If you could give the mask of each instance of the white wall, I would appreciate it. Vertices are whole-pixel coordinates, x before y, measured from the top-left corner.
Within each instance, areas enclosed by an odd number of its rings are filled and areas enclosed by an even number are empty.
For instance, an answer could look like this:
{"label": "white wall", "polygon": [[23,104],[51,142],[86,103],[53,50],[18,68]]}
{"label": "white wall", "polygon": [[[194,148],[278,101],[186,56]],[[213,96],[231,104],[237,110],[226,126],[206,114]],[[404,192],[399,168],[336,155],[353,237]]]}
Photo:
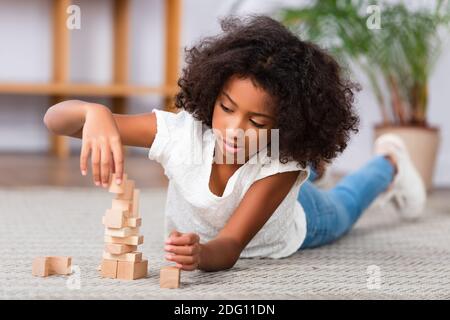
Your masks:
{"label": "white wall", "polygon": [[[0,0],[0,81],[48,81],[51,76],[50,0]],[[110,48],[112,43],[111,24],[111,0],[78,0],[73,2],[81,7],[81,30],[71,30],[72,42],[71,77],[73,81],[88,81],[106,83],[111,77],[110,67],[112,60]],[[164,0],[133,0],[132,5],[132,31],[131,78],[133,83],[155,85],[163,81],[164,67]],[[0,95],[0,151],[40,151],[48,149],[47,132],[42,122],[42,118],[49,105],[48,98],[35,96],[8,96]],[[436,185],[450,185],[450,153],[450,109],[447,104],[450,98],[448,73],[450,69],[450,46],[446,43],[440,62],[431,79],[429,117],[430,123],[442,127],[442,142],[435,175]],[[217,19],[227,13],[234,1],[184,0],[182,28],[182,46],[191,45],[202,37],[220,32],[220,28]],[[354,136],[348,149],[335,161],[333,168],[340,171],[352,170],[363,164],[370,156],[370,149],[372,138],[372,127],[380,118],[374,98],[368,90],[362,90],[357,97],[357,105],[361,118],[360,134]],[[161,106],[161,98],[153,97],[138,97],[130,99],[131,113],[149,112],[152,108]],[[278,5],[281,1],[270,0],[260,1],[254,0],[246,2],[237,13],[243,14],[254,12],[265,13]],[[71,138],[71,146],[75,149],[79,148],[79,141]],[[365,79],[357,75],[358,80],[365,86]],[[95,100],[108,105],[108,99]],[[282,0],[286,4],[297,2]]]}

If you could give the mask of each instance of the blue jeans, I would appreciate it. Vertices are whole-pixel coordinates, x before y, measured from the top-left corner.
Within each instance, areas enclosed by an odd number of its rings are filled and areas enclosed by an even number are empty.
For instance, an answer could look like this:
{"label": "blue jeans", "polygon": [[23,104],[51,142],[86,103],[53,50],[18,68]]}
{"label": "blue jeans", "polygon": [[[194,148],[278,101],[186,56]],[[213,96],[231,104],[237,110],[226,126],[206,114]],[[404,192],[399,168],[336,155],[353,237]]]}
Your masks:
{"label": "blue jeans", "polygon": [[305,212],[307,227],[306,237],[299,249],[311,248],[331,243],[343,235],[347,233],[356,222],[363,212],[379,194],[386,190],[393,178],[394,172],[394,167],[385,157],[380,155],[373,158],[360,169],[346,176],[341,180],[332,189],[326,190],[322,190],[313,184],[313,182],[317,175],[312,168],[309,179],[301,186],[298,199]]}

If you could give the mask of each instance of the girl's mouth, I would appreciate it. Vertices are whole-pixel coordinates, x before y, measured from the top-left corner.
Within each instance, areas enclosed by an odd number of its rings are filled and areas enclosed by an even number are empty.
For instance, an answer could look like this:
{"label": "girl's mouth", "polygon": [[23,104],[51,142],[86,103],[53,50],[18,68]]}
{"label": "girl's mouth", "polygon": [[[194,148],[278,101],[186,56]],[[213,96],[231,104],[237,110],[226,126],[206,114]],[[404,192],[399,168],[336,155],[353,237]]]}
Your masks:
{"label": "girl's mouth", "polygon": [[232,153],[236,153],[242,149],[242,147],[239,147],[233,144],[229,144],[223,139],[222,138],[224,148],[227,152]]}

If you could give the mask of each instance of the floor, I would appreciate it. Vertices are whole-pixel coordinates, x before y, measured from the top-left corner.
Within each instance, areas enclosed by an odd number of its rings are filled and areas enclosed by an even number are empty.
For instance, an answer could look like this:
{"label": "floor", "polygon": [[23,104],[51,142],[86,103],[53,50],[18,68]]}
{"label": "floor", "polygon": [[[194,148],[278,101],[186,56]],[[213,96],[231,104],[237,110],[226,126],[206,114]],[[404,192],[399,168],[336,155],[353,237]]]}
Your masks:
{"label": "floor", "polygon": [[[137,182],[142,192],[140,205],[143,224],[141,231],[145,240],[140,249],[149,261],[149,273],[147,278],[134,281],[109,280],[100,277],[97,268],[101,259],[103,240],[101,217],[111,203],[112,195],[102,188],[91,188],[93,182],[79,174],[77,157],[72,157],[66,161],[57,161],[45,155],[26,155],[0,155],[0,244],[0,257],[0,299],[239,299],[450,299],[450,190],[436,190],[429,197],[426,213],[422,219],[414,223],[402,221],[389,207],[382,208],[374,204],[363,216],[349,234],[333,244],[319,248],[301,251],[285,259],[240,259],[232,269],[218,272],[183,272],[180,289],[159,289],[159,268],[167,264],[163,258],[163,228],[167,181],[158,165],[143,157],[127,157],[127,171]],[[38,278],[31,276],[31,261],[38,255],[68,255],[73,256],[74,274],[70,276],[57,276]]]}

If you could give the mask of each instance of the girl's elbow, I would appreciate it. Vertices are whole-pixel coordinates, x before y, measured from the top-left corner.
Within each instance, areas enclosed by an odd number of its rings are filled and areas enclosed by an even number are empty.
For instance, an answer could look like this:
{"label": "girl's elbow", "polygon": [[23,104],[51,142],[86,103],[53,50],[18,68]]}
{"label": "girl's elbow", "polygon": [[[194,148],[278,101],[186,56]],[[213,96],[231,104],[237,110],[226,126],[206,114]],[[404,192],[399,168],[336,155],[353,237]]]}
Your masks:
{"label": "girl's elbow", "polygon": [[232,269],[235,265],[239,259],[240,255],[240,253],[238,254],[236,256],[236,254],[232,256],[227,264],[225,269],[227,270],[228,269]]}
{"label": "girl's elbow", "polygon": [[62,124],[61,119],[61,114],[57,114],[59,113],[51,107],[47,111],[44,116],[43,121],[48,130],[52,133],[58,135],[66,135],[65,130],[65,129]]}
{"label": "girl's elbow", "polygon": [[227,269],[232,269],[235,265],[237,263],[238,259],[236,259],[234,260],[230,263],[226,269],[229,270]]}
{"label": "girl's elbow", "polygon": [[49,112],[49,111],[48,109],[43,118],[43,122],[47,128],[51,131],[53,131],[52,127],[51,116]]}
{"label": "girl's elbow", "polygon": [[50,108],[45,114],[43,120],[44,123],[48,130],[55,134],[59,134],[54,122],[55,122],[53,118],[54,118],[52,114],[51,113]]}

